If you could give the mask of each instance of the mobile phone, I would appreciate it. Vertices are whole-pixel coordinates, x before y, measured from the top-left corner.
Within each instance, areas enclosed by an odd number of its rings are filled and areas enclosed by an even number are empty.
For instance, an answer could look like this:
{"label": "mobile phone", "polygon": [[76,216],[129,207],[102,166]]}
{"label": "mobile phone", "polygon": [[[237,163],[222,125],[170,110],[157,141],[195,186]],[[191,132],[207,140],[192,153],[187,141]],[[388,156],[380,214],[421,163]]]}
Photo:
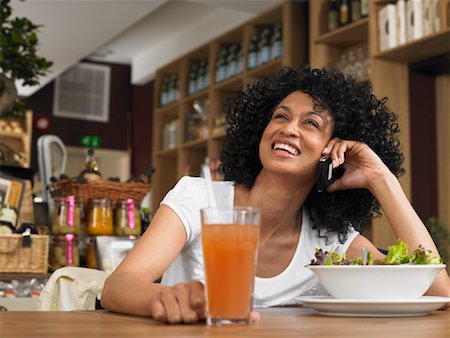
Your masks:
{"label": "mobile phone", "polygon": [[330,184],[331,185],[335,180],[335,178],[333,174],[333,170],[332,161],[330,155],[325,155],[320,158],[318,167],[317,182],[317,186],[318,192],[322,192],[326,190]]}

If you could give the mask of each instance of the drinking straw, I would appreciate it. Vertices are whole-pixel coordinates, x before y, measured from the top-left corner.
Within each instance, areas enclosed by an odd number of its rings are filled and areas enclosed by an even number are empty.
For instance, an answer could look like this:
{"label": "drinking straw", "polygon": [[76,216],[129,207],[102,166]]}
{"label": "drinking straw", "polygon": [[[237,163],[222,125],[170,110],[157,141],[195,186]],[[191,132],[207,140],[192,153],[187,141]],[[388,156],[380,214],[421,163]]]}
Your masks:
{"label": "drinking straw", "polygon": [[206,180],[208,197],[209,197],[210,205],[211,208],[215,208],[217,206],[215,196],[212,185],[212,180],[210,171],[209,166],[205,165],[202,165],[202,171],[203,175]]}

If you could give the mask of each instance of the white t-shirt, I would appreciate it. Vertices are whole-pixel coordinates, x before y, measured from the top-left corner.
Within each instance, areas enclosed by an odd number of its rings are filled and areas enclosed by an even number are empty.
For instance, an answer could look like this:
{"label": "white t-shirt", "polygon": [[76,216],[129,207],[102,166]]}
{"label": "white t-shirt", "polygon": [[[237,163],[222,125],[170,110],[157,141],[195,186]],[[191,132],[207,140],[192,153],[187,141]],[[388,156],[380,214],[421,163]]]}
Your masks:
{"label": "white t-shirt", "polygon": [[[321,285],[318,279],[305,265],[309,264],[314,257],[315,249],[319,248],[330,251],[331,249],[339,253],[346,252],[351,242],[359,233],[352,228],[348,233],[347,240],[344,244],[340,244],[336,234],[328,234],[328,245],[325,238],[318,238],[317,231],[313,229],[307,213],[303,212],[302,224],[299,241],[293,257],[286,269],[278,275],[268,278],[255,277],[254,302],[254,307],[266,307],[299,303],[295,300],[298,296],[327,294]],[[168,206],[178,215],[186,230],[187,239],[183,248],[164,274],[160,283],[171,286],[178,283],[196,280],[204,282],[204,271],[203,254],[201,240],[201,232],[200,209],[210,206],[205,178],[185,176],[181,179],[172,190],[168,192],[161,203]],[[234,182],[213,182],[213,188],[217,205],[222,206],[232,206],[234,202]]]}

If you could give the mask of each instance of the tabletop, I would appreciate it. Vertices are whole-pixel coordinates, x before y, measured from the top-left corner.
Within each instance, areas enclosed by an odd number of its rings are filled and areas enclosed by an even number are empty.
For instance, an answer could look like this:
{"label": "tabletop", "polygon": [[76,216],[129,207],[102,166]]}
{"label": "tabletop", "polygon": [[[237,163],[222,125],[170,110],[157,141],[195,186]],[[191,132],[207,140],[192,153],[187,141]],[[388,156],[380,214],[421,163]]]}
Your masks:
{"label": "tabletop", "polygon": [[378,337],[412,338],[419,337],[448,338],[450,334],[450,311],[436,311],[426,316],[420,317],[388,318],[362,318],[322,316],[310,309],[300,307],[274,308],[261,310],[261,321],[252,325],[232,325],[208,327],[203,323],[192,325],[167,325],[158,323],[148,318],[124,315],[105,311],[39,312],[0,312],[0,338],[37,337],[93,337],[97,338],[106,337],[171,337],[175,338],[194,337],[238,337],[242,338],[263,337],[304,337],[344,337],[348,338],[357,337]]}

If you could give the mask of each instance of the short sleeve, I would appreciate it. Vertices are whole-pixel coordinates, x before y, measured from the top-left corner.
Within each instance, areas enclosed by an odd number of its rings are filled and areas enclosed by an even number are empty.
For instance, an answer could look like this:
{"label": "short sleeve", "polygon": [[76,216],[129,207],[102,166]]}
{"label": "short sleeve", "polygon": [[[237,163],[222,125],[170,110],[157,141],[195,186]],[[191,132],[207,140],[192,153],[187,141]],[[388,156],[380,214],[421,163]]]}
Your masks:
{"label": "short sleeve", "polygon": [[160,204],[165,205],[172,209],[177,215],[179,217],[185,228],[186,234],[186,243],[190,243],[196,239],[201,232],[200,209],[209,206],[209,205],[205,183],[202,178],[185,176],[179,180],[177,184],[166,195],[163,199]]}

